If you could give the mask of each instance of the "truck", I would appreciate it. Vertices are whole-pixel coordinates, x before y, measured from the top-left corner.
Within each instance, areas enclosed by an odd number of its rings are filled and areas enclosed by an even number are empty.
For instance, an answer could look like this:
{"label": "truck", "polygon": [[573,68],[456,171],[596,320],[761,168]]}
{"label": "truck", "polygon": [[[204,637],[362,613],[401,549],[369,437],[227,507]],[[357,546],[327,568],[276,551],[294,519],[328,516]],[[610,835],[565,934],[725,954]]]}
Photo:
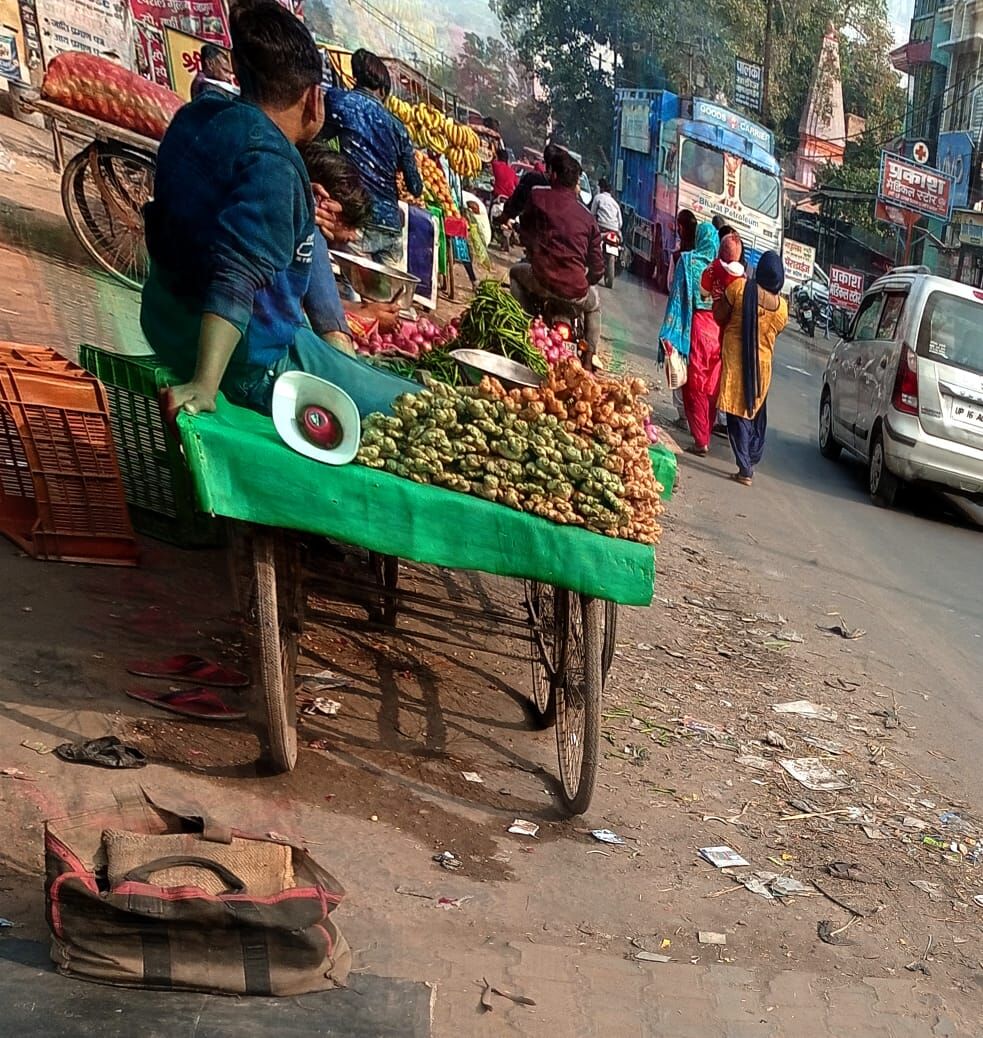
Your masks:
{"label": "truck", "polygon": [[672,257],[679,244],[675,219],[680,210],[689,208],[700,222],[719,217],[739,233],[744,243],[746,264],[753,268],[765,250],[781,252],[783,227],[783,195],[781,169],[774,155],[774,137],[770,130],[715,102],[700,98],[685,99],[667,90],[620,89],[616,91],[612,164],[614,185],[625,215],[624,234],[635,271],[655,279],[657,289],[666,292]]}

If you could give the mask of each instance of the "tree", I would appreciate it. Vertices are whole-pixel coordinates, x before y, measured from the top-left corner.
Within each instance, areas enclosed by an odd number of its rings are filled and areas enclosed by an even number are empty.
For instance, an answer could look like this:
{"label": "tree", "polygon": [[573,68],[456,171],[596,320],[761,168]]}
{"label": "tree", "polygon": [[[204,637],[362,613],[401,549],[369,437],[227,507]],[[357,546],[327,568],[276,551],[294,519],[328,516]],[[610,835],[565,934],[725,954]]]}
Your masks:
{"label": "tree", "polygon": [[482,37],[469,32],[464,38],[462,50],[445,74],[444,86],[457,94],[463,103],[498,121],[504,138],[512,147],[519,149],[525,145],[541,148],[545,138],[548,116],[545,106],[532,97],[533,76],[507,42],[495,37]]}
{"label": "tree", "polygon": [[666,87],[680,93],[732,94],[735,55],[761,61],[765,48],[766,4],[772,4],[770,123],[776,134],[780,152],[793,150],[798,140],[798,125],[826,29],[831,22],[841,29],[844,98],[847,108],[878,124],[893,124],[903,109],[904,97],[887,57],[892,37],[884,0],[751,0],[746,4],[708,4],[703,0],[679,0],[671,5],[653,0],[598,0],[594,3],[566,0],[491,0],[511,43],[547,88],[553,117],[563,123],[579,150],[595,164],[604,164],[610,148],[614,86]]}

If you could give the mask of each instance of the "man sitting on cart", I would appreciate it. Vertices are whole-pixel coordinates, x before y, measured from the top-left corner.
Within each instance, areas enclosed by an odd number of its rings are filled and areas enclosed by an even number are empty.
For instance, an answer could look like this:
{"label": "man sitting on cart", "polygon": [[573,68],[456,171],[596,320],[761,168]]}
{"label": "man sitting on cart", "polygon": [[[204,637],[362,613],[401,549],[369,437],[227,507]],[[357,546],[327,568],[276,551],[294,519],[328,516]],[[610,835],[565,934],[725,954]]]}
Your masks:
{"label": "man sitting on cart", "polygon": [[310,323],[304,306],[310,287],[316,223],[333,223],[338,207],[315,206],[310,180],[296,146],[315,138],[323,123],[322,60],[308,29],[275,0],[235,7],[231,20],[234,65],[241,89],[241,101],[207,93],[177,112],[159,148],[154,199],[146,208],[146,233],[151,265],[142,300],[141,323],[149,344],[184,382],[166,392],[165,415],[214,411],[220,387],[231,401],[269,414],[273,383],[284,370],[303,370],[338,384],[350,394],[363,414],[388,409],[396,395],[421,388],[330,346],[323,336],[347,330],[343,320]]}

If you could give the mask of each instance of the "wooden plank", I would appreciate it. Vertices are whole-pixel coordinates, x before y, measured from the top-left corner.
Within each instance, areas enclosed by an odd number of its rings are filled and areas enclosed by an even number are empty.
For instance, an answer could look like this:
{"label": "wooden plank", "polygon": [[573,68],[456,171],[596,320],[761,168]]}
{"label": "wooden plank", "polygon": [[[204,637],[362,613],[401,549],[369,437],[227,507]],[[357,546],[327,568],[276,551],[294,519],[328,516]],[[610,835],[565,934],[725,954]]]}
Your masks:
{"label": "wooden plank", "polygon": [[24,102],[24,107],[40,112],[57,123],[63,128],[81,136],[101,141],[121,143],[155,155],[159,147],[159,142],[153,139],[70,109],[62,105],[40,99]]}

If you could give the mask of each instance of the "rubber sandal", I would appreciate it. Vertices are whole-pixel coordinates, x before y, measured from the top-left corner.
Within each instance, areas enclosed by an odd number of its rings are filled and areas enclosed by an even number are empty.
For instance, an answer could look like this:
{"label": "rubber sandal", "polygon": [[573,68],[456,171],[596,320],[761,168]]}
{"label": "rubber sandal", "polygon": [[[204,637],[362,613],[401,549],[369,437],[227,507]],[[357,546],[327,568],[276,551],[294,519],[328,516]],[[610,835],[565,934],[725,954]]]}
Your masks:
{"label": "rubber sandal", "polygon": [[708,446],[701,447],[694,444],[686,448],[686,452],[697,457],[705,457],[709,455],[710,447]]}
{"label": "rubber sandal", "polygon": [[141,768],[147,765],[147,758],[139,749],[123,744],[116,736],[108,736],[80,743],[65,743],[55,748],[54,754],[64,762],[87,764],[106,768],[121,769]]}
{"label": "rubber sandal", "polygon": [[748,476],[745,476],[739,473],[735,473],[730,476],[731,480],[743,486],[748,487],[752,487],[752,478]]}
{"label": "rubber sandal", "polygon": [[219,688],[242,688],[248,686],[250,682],[248,676],[233,668],[224,666],[193,654],[180,654],[161,661],[138,661],[129,665],[126,669],[131,674],[137,676],[189,682]]}
{"label": "rubber sandal", "polygon": [[246,712],[229,707],[215,691],[200,686],[181,690],[161,693],[153,690],[139,688],[123,690],[126,696],[166,711],[184,716],[213,721],[227,721],[240,720],[246,718]]}

